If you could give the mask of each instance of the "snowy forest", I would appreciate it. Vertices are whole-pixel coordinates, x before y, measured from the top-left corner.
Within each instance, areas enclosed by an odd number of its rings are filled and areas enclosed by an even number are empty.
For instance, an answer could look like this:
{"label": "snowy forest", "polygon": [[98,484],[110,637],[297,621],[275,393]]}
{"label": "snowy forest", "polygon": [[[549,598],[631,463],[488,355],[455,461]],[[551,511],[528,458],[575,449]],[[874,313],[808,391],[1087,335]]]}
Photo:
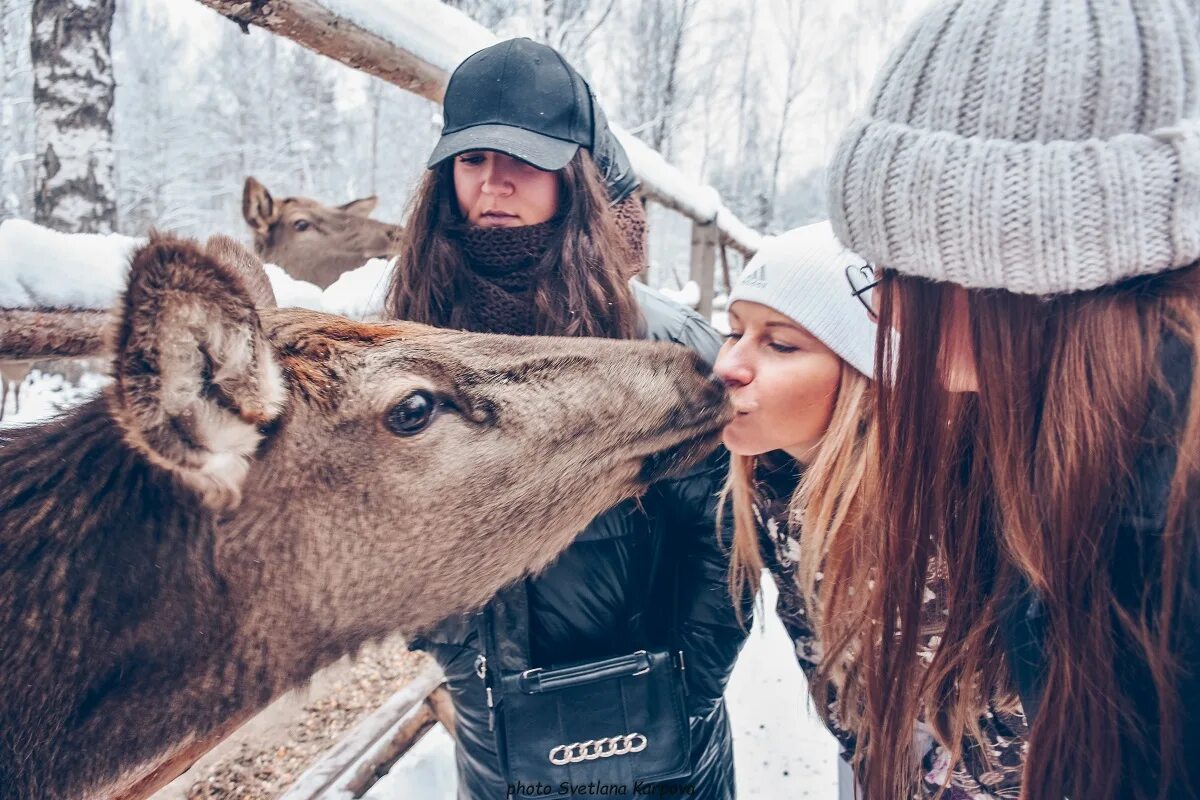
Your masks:
{"label": "snowy forest", "polygon": [[[377,219],[398,221],[441,124],[437,105],[255,28],[247,32],[194,0],[73,0],[110,29],[112,177],[110,209],[39,220],[63,230],[113,230],[136,236],[153,227],[194,235],[223,231],[246,238],[240,207],[243,180],[252,174],[278,195],[306,195],[331,205],[378,193]],[[879,59],[914,11],[910,0],[455,0],[451,4],[501,36],[525,35],[556,46],[586,75],[610,116],[700,183],[711,184],[743,222],[764,233],[776,232],[817,219],[824,214],[824,161],[835,135],[862,101]],[[36,40],[39,13],[50,17],[62,0],[0,0],[0,218],[34,219],[38,157],[31,36]],[[686,281],[688,223],[676,214],[652,208],[651,283],[671,287]]]}

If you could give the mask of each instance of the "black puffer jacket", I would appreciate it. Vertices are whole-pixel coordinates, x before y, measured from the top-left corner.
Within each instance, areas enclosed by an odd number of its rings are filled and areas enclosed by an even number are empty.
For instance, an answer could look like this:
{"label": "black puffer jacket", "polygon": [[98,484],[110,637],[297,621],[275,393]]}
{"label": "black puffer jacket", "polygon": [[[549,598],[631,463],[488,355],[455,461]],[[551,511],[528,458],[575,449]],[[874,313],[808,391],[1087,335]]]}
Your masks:
{"label": "black puffer jacket", "polygon": [[[520,586],[501,591],[492,602],[500,667],[510,670],[624,654],[633,649],[629,631],[644,622],[652,631],[665,629],[670,581],[652,581],[649,572],[654,547],[662,541],[664,557],[679,565],[679,632],[685,655],[693,754],[693,775],[680,786],[689,796],[721,800],[734,797],[732,740],[722,694],[746,633],[737,621],[727,588],[727,550],[732,534],[726,530],[719,541],[715,528],[716,497],[726,476],[727,458],[723,450],[687,478],[659,483],[640,502],[628,501],[597,517],[546,572]],[[428,652],[443,666],[455,705],[459,799],[494,800],[506,797],[509,788],[501,773],[482,682],[475,669],[479,641],[472,616],[450,620],[412,643]],[[721,343],[718,335],[700,316],[635,283],[644,322],[642,338],[675,342],[690,347],[712,362]]]}

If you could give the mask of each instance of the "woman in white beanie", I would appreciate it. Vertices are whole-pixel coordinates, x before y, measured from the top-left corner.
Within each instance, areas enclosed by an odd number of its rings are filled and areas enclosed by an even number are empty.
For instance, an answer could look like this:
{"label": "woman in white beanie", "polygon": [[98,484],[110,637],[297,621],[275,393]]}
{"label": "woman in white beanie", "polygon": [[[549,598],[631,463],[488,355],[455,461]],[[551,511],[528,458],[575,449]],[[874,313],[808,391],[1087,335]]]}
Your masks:
{"label": "woman in white beanie", "polygon": [[[861,549],[868,535],[862,513],[872,491],[875,426],[873,381],[876,327],[866,312],[874,271],[865,261],[838,242],[828,223],[817,223],[765,240],[730,294],[730,334],[717,359],[714,373],[726,383],[737,416],[724,430],[724,442],[733,455],[726,495],[731,498],[735,529],[729,584],[733,598],[756,593],[763,567],[768,568],[779,590],[776,610],[794,643],[796,656],[809,681],[817,709],[849,759],[854,754],[854,708],[842,701],[857,694],[846,685],[854,679],[853,658],[826,663],[821,633],[827,616],[853,614],[875,569]],[[1019,797],[1024,721],[1012,703],[980,715],[981,744],[956,760],[920,726],[909,735],[913,757],[921,764],[922,780],[912,797],[935,797],[946,783],[945,800],[978,800]],[[932,568],[922,615],[922,652],[933,654],[945,612],[941,574]],[[841,582],[820,579],[831,567],[855,579]]]}
{"label": "woman in white beanie", "polygon": [[[864,116],[844,132],[830,170],[832,226],[843,241],[884,270],[877,290],[879,327],[899,329],[899,341],[880,337],[877,362],[892,378],[879,385],[879,489],[871,517],[879,535],[868,549],[881,565],[860,613],[827,634],[855,655],[863,713],[855,726],[867,798],[891,800],[919,780],[901,745],[916,718],[929,719],[941,742],[956,748],[991,699],[1018,690],[1031,726],[1022,796],[1039,800],[1200,796],[1200,385],[1194,381],[1200,335],[1200,38],[1195,0],[943,0],[921,17],[884,67]],[[949,613],[940,646],[926,664],[919,630],[925,570],[936,560],[947,564]],[[826,569],[825,581],[853,577]]]}

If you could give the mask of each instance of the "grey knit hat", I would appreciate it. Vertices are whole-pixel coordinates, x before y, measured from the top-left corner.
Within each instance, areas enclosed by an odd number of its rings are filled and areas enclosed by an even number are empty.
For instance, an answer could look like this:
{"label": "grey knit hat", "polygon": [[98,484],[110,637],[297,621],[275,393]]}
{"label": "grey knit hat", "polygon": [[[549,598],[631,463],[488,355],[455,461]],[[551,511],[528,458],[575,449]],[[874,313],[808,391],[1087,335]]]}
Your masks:
{"label": "grey knit hat", "polygon": [[730,307],[739,300],[759,303],[792,319],[866,377],[873,377],[877,327],[855,294],[847,272],[854,271],[859,284],[870,281],[870,266],[836,239],[828,222],[821,222],[792,230],[775,237],[766,237],[729,294]]}
{"label": "grey knit hat", "polygon": [[866,259],[904,273],[967,286],[1043,295],[1093,289],[1130,277],[1188,265],[1200,259],[1200,17],[1195,0],[949,0],[939,3],[916,22],[878,76],[866,116],[852,123],[841,138],[830,171],[830,215],[837,236]]}

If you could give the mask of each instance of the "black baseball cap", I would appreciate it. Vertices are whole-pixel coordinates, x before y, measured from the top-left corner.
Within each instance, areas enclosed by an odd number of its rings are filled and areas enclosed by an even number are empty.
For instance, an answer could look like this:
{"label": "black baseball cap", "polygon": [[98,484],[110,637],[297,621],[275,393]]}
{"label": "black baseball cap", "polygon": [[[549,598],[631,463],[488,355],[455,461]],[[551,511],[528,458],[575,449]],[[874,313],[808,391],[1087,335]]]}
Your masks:
{"label": "black baseball cap", "polygon": [[493,150],[503,152],[548,171],[563,169],[582,147],[591,150],[594,144],[594,118],[592,93],[586,82],[554,49],[525,38],[514,38],[486,48],[465,59],[451,75],[444,97],[444,123],[442,135],[426,165],[431,168],[446,159],[471,150]]}

